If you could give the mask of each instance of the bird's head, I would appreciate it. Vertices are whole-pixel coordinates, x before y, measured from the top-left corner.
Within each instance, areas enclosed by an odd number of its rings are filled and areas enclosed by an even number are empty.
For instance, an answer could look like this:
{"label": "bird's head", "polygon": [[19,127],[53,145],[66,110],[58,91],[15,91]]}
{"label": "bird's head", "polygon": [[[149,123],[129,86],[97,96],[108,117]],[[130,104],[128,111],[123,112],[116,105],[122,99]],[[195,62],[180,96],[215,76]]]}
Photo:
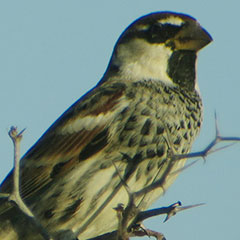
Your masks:
{"label": "bird's head", "polygon": [[127,80],[135,81],[144,80],[158,80],[170,85],[179,85],[183,87],[191,89],[195,88],[195,67],[197,52],[212,41],[212,39],[208,32],[193,18],[184,14],[169,12],[157,12],[141,17],[134,22],[122,33],[115,46],[112,57],[107,70],[105,76],[120,76]]}

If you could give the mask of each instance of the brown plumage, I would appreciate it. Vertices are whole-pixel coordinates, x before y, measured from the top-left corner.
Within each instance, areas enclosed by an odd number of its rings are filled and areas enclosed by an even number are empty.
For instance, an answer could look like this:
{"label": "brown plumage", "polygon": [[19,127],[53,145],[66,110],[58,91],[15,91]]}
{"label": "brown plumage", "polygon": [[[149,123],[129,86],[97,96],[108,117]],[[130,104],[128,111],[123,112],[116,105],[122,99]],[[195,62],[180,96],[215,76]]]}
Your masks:
{"label": "brown plumage", "polygon": [[[26,153],[21,161],[21,196],[42,224],[53,236],[62,231],[70,230],[80,239],[87,239],[117,229],[117,219],[115,213],[112,209],[119,203],[127,204],[128,196],[119,177],[119,173],[132,191],[137,191],[161,178],[169,164],[170,152],[180,154],[189,152],[192,144],[199,131],[202,120],[202,105],[196,82],[195,62],[198,50],[205,46],[212,40],[208,33],[191,17],[182,14],[162,12],[148,15],[134,22],[121,36],[116,45],[107,70],[99,84],[75,103],[50,127],[30,150]],[[0,201],[0,237],[8,240],[19,239],[42,239],[37,234],[33,237],[29,230],[21,230],[23,220],[17,210],[12,208],[8,202]],[[158,189],[138,199],[136,203],[140,209],[146,209],[163,193],[163,189],[167,189],[175,179],[177,174],[169,174],[162,189]],[[10,192],[12,187],[12,173],[10,173],[1,185],[1,192]],[[184,167],[185,160],[175,163],[171,173]]]}

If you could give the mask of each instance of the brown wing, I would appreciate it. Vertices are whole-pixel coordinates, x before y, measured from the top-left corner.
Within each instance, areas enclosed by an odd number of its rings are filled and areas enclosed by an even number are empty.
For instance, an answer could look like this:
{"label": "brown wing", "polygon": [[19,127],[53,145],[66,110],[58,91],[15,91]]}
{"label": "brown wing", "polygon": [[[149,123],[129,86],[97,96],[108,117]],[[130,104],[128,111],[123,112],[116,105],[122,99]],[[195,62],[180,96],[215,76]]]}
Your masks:
{"label": "brown wing", "polygon": [[[127,106],[124,97],[125,84],[115,83],[109,84],[105,83],[101,86],[99,86],[89,92],[74,104],[50,127],[25,155],[21,161],[21,196],[25,199],[35,195],[40,190],[53,180],[69,172],[76,162],[83,161],[87,158],[95,154],[105,147],[108,143],[108,128],[117,113]],[[12,188],[12,170],[2,184],[0,188],[0,192],[10,192]]]}

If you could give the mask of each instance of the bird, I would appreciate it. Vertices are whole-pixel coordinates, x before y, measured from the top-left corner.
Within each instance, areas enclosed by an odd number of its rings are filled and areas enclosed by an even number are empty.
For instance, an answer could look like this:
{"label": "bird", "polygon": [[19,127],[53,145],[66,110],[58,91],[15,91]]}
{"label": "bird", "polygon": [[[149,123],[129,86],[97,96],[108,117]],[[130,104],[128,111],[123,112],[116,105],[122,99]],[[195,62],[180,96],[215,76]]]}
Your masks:
{"label": "bird", "polygon": [[[186,154],[190,152],[193,143],[199,133],[203,117],[202,101],[198,85],[196,68],[198,52],[212,41],[212,37],[199,23],[196,19],[187,14],[172,12],[154,12],[141,17],[128,26],[118,39],[106,70],[99,82],[61,115],[25,154],[20,161],[20,192],[22,198],[41,224],[53,237],[65,231],[70,231],[79,239],[90,239],[100,235],[117,229],[118,221],[114,209],[119,203],[127,205],[129,198],[125,185],[133,192],[137,192],[162,178],[169,166],[172,154]],[[0,238],[9,240],[26,239],[42,239],[40,235],[31,236],[24,224],[19,212],[14,206],[10,206],[6,201],[0,200]],[[174,163],[161,187],[145,194],[134,201],[139,210],[146,210],[155,202],[174,181],[185,165],[186,159]],[[1,193],[11,193],[13,184],[13,171],[11,171],[1,184],[0,189]]]}

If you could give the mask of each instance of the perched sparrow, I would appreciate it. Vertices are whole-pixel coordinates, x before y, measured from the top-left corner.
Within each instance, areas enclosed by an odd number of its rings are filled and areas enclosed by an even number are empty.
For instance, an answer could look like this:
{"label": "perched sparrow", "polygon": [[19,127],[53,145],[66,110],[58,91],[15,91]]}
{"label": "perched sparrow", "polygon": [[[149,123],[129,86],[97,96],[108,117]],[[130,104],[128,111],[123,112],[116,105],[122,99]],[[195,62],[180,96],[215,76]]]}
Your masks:
{"label": "perched sparrow", "polygon": [[[199,24],[194,18],[183,14],[168,12],[160,12],[147,15],[135,21],[124,31],[117,42],[107,69],[101,81],[90,91],[75,103],[52,125],[24,156],[21,161],[21,196],[43,226],[54,236],[60,232],[70,230],[80,239],[88,239],[113,230],[117,229],[117,218],[113,208],[120,203],[127,204],[128,200],[128,195],[123,185],[123,180],[132,192],[137,191],[161,178],[168,168],[171,154],[179,154],[188,153],[194,140],[199,132],[202,121],[202,104],[196,79],[196,66],[197,52],[212,41],[211,37]],[[0,238],[9,240],[22,239],[41,239],[41,237],[29,236],[16,209],[1,200],[0,205]],[[135,200],[140,210],[146,209],[169,187],[176,178],[178,170],[184,166],[185,160],[177,161],[161,187]],[[11,192],[13,181],[12,172],[6,178],[0,188],[1,192]]]}

